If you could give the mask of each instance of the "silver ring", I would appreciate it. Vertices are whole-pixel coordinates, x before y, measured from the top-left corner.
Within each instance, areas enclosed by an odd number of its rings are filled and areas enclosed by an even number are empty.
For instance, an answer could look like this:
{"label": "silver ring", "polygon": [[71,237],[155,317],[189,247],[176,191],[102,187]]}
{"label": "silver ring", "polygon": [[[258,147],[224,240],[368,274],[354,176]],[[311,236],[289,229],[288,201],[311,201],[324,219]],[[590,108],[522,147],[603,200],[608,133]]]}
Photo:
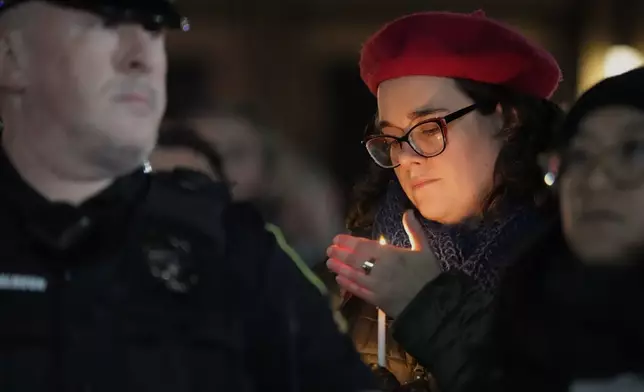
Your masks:
{"label": "silver ring", "polygon": [[368,275],[369,275],[375,265],[375,260],[374,258],[370,258],[369,260],[364,261],[361,267],[367,276]]}

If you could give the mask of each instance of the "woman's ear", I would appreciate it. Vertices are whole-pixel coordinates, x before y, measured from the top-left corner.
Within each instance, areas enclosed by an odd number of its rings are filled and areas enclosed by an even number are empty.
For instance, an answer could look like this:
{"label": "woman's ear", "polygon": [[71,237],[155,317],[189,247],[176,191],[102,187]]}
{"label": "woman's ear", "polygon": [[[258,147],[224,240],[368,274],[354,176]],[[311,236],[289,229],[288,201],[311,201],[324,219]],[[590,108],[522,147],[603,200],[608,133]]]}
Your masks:
{"label": "woman's ear", "polygon": [[499,103],[496,107],[495,111],[498,115],[497,117],[501,120],[501,124],[498,124],[500,129],[512,129],[518,127],[520,124],[520,122],[517,110],[514,107],[510,108],[505,108]]}

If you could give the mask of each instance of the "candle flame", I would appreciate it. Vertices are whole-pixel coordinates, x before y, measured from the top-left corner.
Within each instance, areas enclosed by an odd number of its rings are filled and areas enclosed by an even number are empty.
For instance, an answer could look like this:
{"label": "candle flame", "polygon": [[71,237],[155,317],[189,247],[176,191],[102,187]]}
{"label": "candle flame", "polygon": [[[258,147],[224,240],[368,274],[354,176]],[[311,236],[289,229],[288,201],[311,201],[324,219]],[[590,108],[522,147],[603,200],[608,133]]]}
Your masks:
{"label": "candle flame", "polygon": [[378,241],[380,245],[386,245],[387,243],[386,239],[385,239],[384,235],[380,235],[379,239]]}

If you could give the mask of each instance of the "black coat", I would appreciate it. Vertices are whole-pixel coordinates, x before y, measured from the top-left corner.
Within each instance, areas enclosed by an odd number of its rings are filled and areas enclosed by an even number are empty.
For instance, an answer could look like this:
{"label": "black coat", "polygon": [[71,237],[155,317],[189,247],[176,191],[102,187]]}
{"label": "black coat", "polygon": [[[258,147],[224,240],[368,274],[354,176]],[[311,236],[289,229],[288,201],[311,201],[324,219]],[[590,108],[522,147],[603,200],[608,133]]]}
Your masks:
{"label": "black coat", "polygon": [[3,155],[0,159],[0,251],[0,390],[4,392],[61,391],[157,391],[363,391],[373,387],[371,374],[354,351],[350,339],[339,331],[329,311],[328,300],[302,274],[255,211],[247,206],[228,204],[227,191],[203,178],[185,173],[148,175],[138,172],[117,181],[109,189],[78,207],[48,202],[24,183]]}
{"label": "black coat", "polygon": [[[526,392],[539,391],[560,392],[569,391],[572,385],[581,381],[593,382],[644,371],[644,315],[639,310],[644,300],[644,270],[643,266],[611,267],[588,267],[576,260],[565,243],[558,220],[555,220],[522,247],[516,255],[517,260],[505,274],[495,295],[481,291],[469,278],[457,272],[443,275],[427,286],[394,323],[394,338],[435,376],[442,392]],[[432,320],[444,320],[440,324]]]}
{"label": "black coat", "polygon": [[644,298],[644,268],[640,265],[621,266],[617,265],[601,266],[584,265],[574,257],[567,247],[559,225],[555,224],[525,254],[523,262],[506,277],[495,311],[492,338],[489,342],[488,353],[495,352],[494,372],[488,370],[487,375],[494,373],[497,377],[490,380],[490,391],[568,391],[572,384],[585,380],[596,381],[613,378],[625,373],[642,373],[644,369],[644,314],[640,311]]}
{"label": "black coat", "polygon": [[[534,298],[541,290],[536,288],[542,280],[538,275],[543,263],[542,259],[550,260],[565,248],[561,234],[554,223],[545,226],[517,247],[512,265],[504,274],[499,287],[494,291],[485,291],[472,279],[458,270],[443,274],[425,287],[396,320],[393,333],[394,339],[434,375],[441,392],[500,391],[524,391],[537,384],[531,383],[525,384],[528,377],[536,381],[544,377],[539,374],[547,374],[543,358],[537,351],[543,349],[543,342],[539,340],[540,325],[532,323],[533,315],[530,309],[543,304]],[[514,380],[522,380],[523,384],[516,384]],[[538,390],[545,385],[539,384]]]}

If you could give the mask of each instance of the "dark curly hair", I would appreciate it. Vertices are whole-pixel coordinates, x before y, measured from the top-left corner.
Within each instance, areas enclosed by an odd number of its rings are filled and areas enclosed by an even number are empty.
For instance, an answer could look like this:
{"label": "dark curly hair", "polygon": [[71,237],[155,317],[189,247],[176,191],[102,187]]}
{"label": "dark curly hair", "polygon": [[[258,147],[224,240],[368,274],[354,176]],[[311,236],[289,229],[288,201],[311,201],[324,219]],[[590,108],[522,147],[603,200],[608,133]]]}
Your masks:
{"label": "dark curly hair", "polygon": [[[486,215],[492,214],[502,200],[511,200],[523,203],[533,203],[538,206],[542,205],[551,200],[551,194],[543,180],[543,172],[539,165],[540,156],[551,148],[553,141],[553,133],[563,118],[563,112],[559,106],[550,101],[529,96],[512,91],[502,86],[483,83],[465,79],[455,79],[457,86],[477,104],[479,112],[485,115],[493,114],[499,104],[504,118],[504,125],[496,136],[505,141],[499,153],[494,170],[494,188],[484,203],[482,211]],[[348,216],[347,223],[348,229],[355,232],[365,232],[371,228],[378,203],[382,200],[389,181],[397,181],[393,170],[381,168],[373,164],[364,180],[355,186],[353,200]]]}

